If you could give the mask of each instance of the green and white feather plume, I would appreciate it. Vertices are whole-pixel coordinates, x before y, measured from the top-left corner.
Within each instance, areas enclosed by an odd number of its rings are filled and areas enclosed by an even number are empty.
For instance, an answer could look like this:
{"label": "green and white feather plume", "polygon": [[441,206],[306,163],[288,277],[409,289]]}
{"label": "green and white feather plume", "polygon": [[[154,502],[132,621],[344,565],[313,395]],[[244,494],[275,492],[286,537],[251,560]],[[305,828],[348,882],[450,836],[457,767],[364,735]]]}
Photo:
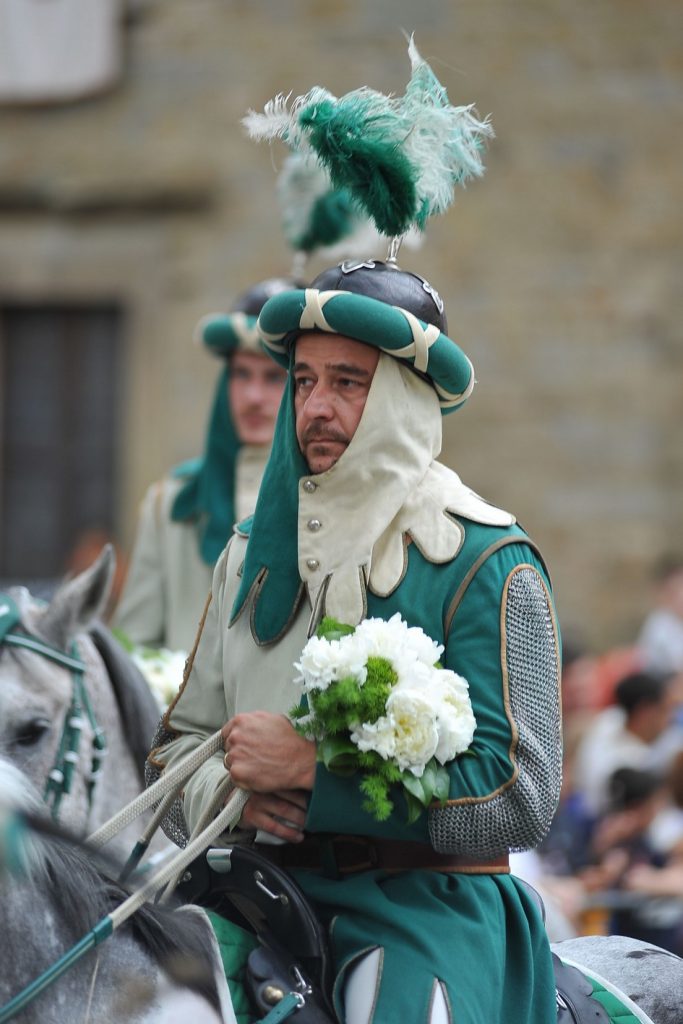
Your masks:
{"label": "green and white feather plume", "polygon": [[265,106],[263,113],[249,112],[242,122],[253,139],[281,138],[296,152],[315,157],[328,172],[334,189],[345,190],[374,222],[381,233],[392,237],[404,235],[412,225],[422,231],[429,217],[444,212],[454,200],[455,187],[483,174],[482,152],[486,139],[494,134],[488,119],[479,120],[472,105],[456,107],[449,104],[447,93],[427,63],[420,56],[411,37],[408,52],[413,72],[403,97],[385,95],[369,88],[358,89],[338,98],[319,86],[290,102],[290,96],[278,95]]}
{"label": "green and white feather plume", "polygon": [[[301,258],[301,263],[314,254],[328,261],[364,257],[381,250],[386,243],[366,213],[351,195],[348,189],[334,189],[327,171],[322,167],[314,153],[309,151],[305,153],[292,153],[285,160],[277,180],[276,193],[280,209],[283,234],[288,244]],[[410,248],[418,248],[422,237],[415,231],[410,231],[404,242]]]}

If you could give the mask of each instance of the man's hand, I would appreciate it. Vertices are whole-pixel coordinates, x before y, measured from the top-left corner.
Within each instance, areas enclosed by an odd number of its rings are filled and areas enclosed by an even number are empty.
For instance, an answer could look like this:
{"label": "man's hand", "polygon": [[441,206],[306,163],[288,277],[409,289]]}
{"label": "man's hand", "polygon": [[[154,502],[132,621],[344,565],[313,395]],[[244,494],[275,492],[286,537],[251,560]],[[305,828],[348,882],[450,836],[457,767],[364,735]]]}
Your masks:
{"label": "man's hand", "polygon": [[252,793],[244,808],[239,824],[243,828],[265,831],[288,842],[297,843],[304,839],[303,827],[305,822],[307,803],[307,793],[300,790],[288,790],[271,793]]}
{"label": "man's hand", "polygon": [[316,761],[316,744],[298,734],[285,716],[262,711],[238,714],[223,726],[222,733],[226,764],[236,785],[252,792],[273,794],[277,791],[311,790],[314,784]]}

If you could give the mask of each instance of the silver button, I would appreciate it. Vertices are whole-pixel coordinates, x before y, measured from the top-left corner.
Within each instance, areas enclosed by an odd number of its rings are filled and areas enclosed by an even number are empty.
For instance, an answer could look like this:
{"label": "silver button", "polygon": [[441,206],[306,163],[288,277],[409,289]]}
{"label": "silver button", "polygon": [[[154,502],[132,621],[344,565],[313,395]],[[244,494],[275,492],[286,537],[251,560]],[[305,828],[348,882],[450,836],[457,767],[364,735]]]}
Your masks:
{"label": "silver button", "polygon": [[314,571],[319,568],[319,560],[312,558],[306,560],[306,564],[309,570]]}
{"label": "silver button", "polygon": [[307,527],[311,532],[315,532],[319,531],[322,525],[321,521],[315,518],[311,518],[307,523]]}
{"label": "silver button", "polygon": [[308,479],[303,482],[303,488],[307,493],[312,493],[317,489],[317,485],[313,480]]}

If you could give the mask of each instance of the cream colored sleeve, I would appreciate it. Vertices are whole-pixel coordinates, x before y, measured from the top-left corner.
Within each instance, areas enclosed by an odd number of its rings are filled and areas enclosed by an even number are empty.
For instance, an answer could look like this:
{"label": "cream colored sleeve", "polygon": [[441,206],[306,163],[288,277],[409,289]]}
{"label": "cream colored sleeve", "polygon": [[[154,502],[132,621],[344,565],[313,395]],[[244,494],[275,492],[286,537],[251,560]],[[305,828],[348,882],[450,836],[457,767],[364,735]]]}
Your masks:
{"label": "cream colored sleeve", "polygon": [[[193,652],[190,656],[183,684],[175,701],[167,713],[164,724],[170,733],[177,733],[177,737],[155,754],[155,759],[167,766],[176,763],[220,728],[234,713],[227,705],[223,677],[223,646],[230,609],[225,607],[226,572],[229,560],[230,543],[216,563],[209,603],[201,623]],[[184,793],[184,813],[189,830],[193,830],[203,810],[212,799],[218,784],[225,776],[222,755],[218,753],[198,769],[186,785]]]}
{"label": "cream colored sleeve", "polygon": [[163,481],[159,481],[150,487],[144,497],[140,507],[136,538],[123,591],[112,620],[113,626],[125,633],[132,642],[155,647],[163,646],[165,642],[165,604],[162,547],[162,519],[164,511]]}

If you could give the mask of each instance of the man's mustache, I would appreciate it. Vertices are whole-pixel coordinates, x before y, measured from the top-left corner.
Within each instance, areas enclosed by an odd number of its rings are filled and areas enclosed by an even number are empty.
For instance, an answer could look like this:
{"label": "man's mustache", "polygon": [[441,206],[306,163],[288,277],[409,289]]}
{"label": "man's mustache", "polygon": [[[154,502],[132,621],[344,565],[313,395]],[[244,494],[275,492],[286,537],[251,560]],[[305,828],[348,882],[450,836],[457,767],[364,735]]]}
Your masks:
{"label": "man's mustache", "polygon": [[313,420],[305,429],[302,435],[302,444],[314,443],[335,442],[345,444],[349,444],[349,438],[341,432],[328,427]]}

